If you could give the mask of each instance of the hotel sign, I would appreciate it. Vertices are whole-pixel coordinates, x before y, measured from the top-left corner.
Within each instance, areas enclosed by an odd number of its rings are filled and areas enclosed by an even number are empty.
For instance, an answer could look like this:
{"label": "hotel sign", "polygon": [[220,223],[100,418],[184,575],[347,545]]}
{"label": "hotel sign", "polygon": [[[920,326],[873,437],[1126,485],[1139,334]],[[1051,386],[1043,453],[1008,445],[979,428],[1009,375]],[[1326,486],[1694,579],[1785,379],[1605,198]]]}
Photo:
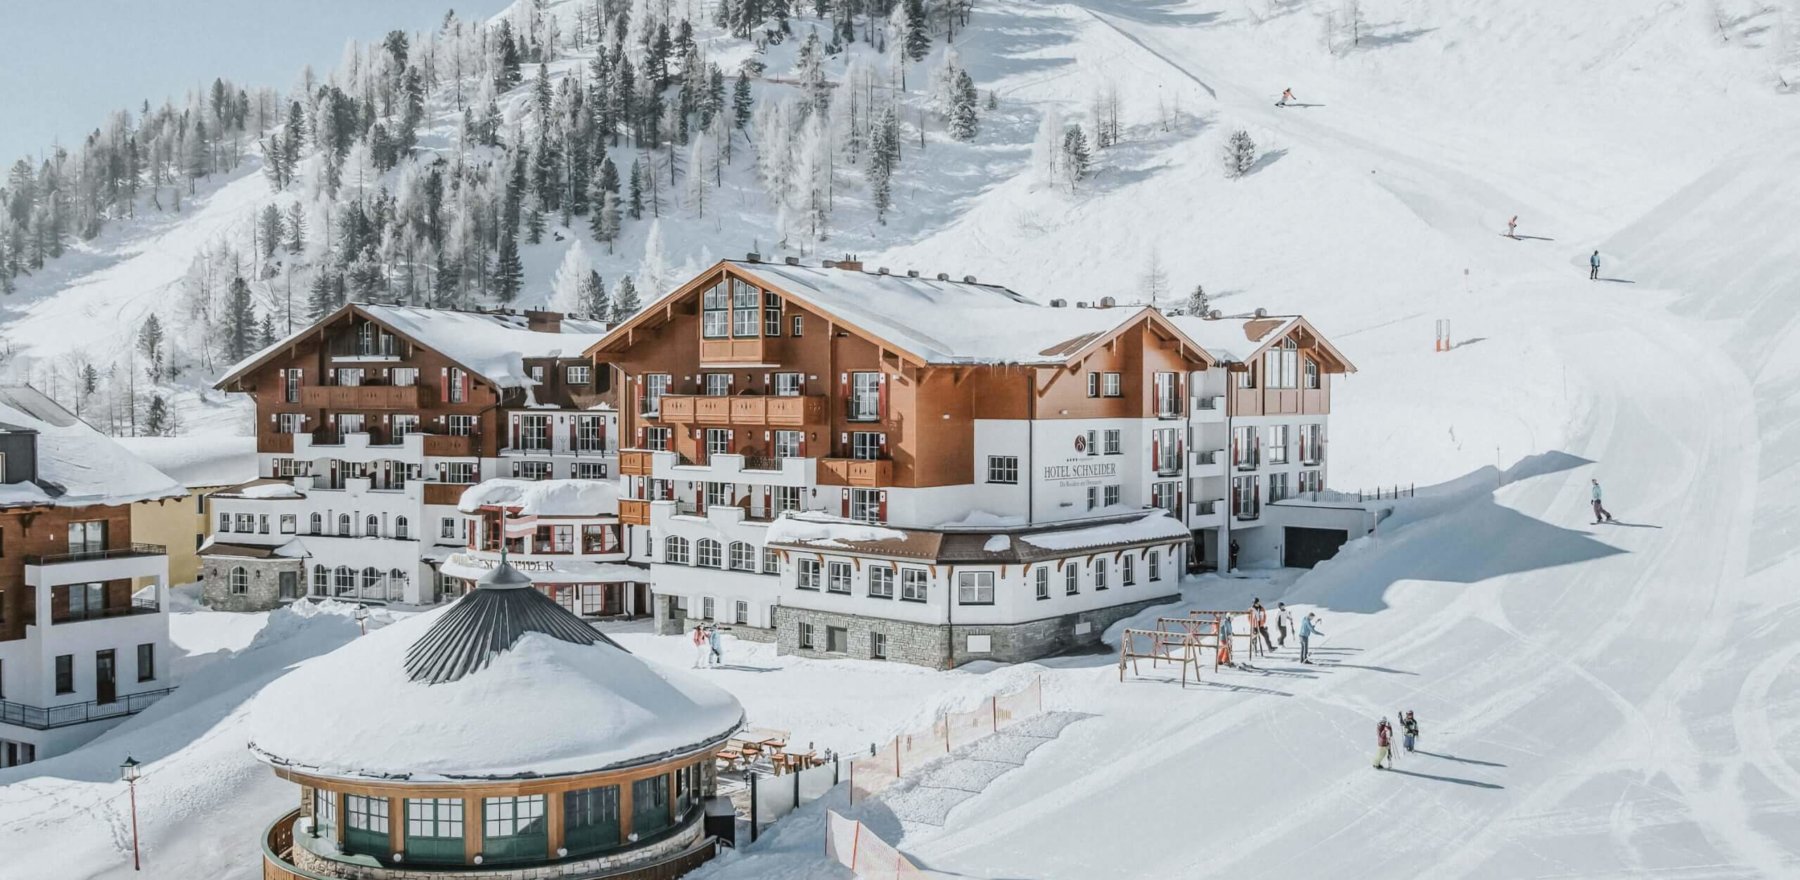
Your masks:
{"label": "hotel sign", "polygon": [[1066,484],[1076,484],[1086,481],[1117,476],[1117,463],[1111,462],[1048,464],[1042,469],[1042,480],[1046,482],[1056,482]]}

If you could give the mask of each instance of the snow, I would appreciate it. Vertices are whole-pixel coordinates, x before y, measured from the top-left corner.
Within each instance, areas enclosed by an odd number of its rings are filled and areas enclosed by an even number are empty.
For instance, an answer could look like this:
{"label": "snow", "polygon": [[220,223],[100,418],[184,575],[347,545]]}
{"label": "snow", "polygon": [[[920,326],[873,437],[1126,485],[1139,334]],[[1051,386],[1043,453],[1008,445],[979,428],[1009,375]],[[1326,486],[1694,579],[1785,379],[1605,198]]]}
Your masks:
{"label": "snow", "polygon": [[[651,580],[650,569],[625,564],[579,560],[536,560],[529,570],[520,569],[532,582],[541,584],[647,582]],[[448,577],[476,580],[492,570],[492,566],[481,564],[465,553],[457,552],[448,555],[440,566],[441,573]]]}
{"label": "snow", "polygon": [[1221,361],[1244,362],[1269,341],[1285,336],[1297,322],[1297,316],[1287,316],[1259,319],[1252,316],[1223,316],[1216,320],[1189,315],[1181,315],[1169,318],[1184,334],[1210,354]]}
{"label": "snow", "polygon": [[617,511],[618,489],[617,483],[593,480],[560,479],[544,480],[523,480],[502,478],[486,480],[465,490],[458,503],[458,509],[464,513],[473,513],[484,507],[504,508],[515,516],[582,517],[615,515]]}
{"label": "snow", "polygon": [[789,544],[822,547],[841,547],[851,543],[893,540],[903,540],[906,536],[903,531],[854,521],[843,520],[814,512],[788,513],[775,520],[768,528],[766,542],[774,544]]}
{"label": "snow", "polygon": [[407,650],[449,607],[410,618],[310,662],[266,687],[257,697],[249,730],[254,749],[271,761],[341,777],[388,778],[506,777],[599,770],[697,746],[723,736],[742,724],[743,708],[729,693],[684,672],[663,669],[605,643],[581,645],[530,632],[480,670],[448,683],[430,684],[410,680],[404,663]]}
{"label": "snow", "polygon": [[116,437],[116,443],[189,489],[231,486],[255,479],[257,475],[256,439],[250,436],[203,436],[199,437]]}
{"label": "snow", "polygon": [[[1160,511],[1129,522],[1111,523],[1071,529],[1036,532],[1019,536],[1019,540],[1045,550],[1075,550],[1090,547],[1168,540],[1181,541],[1190,537],[1186,527],[1178,520]],[[990,539],[988,549],[992,552],[994,540]]]}
{"label": "snow", "polygon": [[993,553],[1004,552],[1010,548],[1011,544],[1010,539],[1004,535],[993,535],[984,543],[983,548],[985,552]]}
{"label": "snow", "polygon": [[44,505],[66,507],[126,504],[186,495],[182,486],[31,387],[0,386],[0,430],[36,431],[36,482],[0,483],[0,507]]}
{"label": "snow", "polygon": [[275,482],[259,483],[241,488],[234,493],[247,498],[266,499],[301,497],[301,493],[290,484]]}

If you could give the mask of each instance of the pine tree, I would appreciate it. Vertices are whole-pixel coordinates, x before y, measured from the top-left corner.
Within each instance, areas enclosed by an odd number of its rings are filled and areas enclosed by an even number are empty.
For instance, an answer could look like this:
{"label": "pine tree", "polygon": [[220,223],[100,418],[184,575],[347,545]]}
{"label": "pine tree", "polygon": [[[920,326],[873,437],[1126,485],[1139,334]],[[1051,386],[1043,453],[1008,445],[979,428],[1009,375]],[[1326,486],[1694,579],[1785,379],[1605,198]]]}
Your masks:
{"label": "pine tree", "polygon": [[503,303],[510,303],[519,295],[522,286],[523,272],[514,233],[506,229],[501,235],[493,280],[493,288],[496,298]]}
{"label": "pine tree", "polygon": [[1062,174],[1073,193],[1077,184],[1088,175],[1091,159],[1086,136],[1079,124],[1071,127],[1064,135],[1062,155]]}
{"label": "pine tree", "polygon": [[166,401],[160,394],[155,394],[147,406],[143,423],[145,436],[167,436],[173,433],[173,420]]}
{"label": "pine tree", "polygon": [[575,239],[571,243],[552,280],[549,304],[549,309],[567,314],[581,313],[583,309],[583,287],[594,270],[580,239]]}
{"label": "pine tree", "polygon": [[308,316],[310,320],[317,321],[332,313],[339,305],[336,294],[334,281],[330,272],[320,271],[314,277],[309,287],[308,302]]}
{"label": "pine tree", "polygon": [[597,271],[590,271],[582,285],[580,294],[581,312],[603,322],[610,321],[611,304],[609,295]]}
{"label": "pine tree", "polygon": [[1256,162],[1256,146],[1246,130],[1237,130],[1230,137],[1224,149],[1223,157],[1227,176],[1231,178],[1241,178],[1252,170]]}
{"label": "pine tree", "polygon": [[904,41],[906,54],[912,61],[917,62],[925,57],[930,50],[931,42],[927,28],[928,24],[923,0],[905,0],[905,10],[906,32]]}
{"label": "pine tree", "polygon": [[598,212],[594,232],[596,239],[607,244],[607,254],[614,254],[614,244],[620,232],[621,222],[618,195],[611,193],[606,193],[603,198],[602,207]]}
{"label": "pine tree", "polygon": [[1195,316],[1204,317],[1209,314],[1211,307],[1209,297],[1201,284],[1196,284],[1187,301],[1186,308],[1186,313]]}
{"label": "pine tree", "polygon": [[959,70],[956,76],[950,118],[949,130],[953,138],[964,141],[974,140],[978,129],[978,116],[977,112],[978,94],[966,70]]}
{"label": "pine tree", "polygon": [[305,248],[305,221],[303,208],[300,202],[296,201],[290,207],[288,211],[285,226],[286,237],[285,248],[291,254],[300,254]]}
{"label": "pine tree", "polygon": [[284,231],[281,211],[273,204],[268,204],[262,211],[259,219],[258,242],[263,260],[271,260],[283,238]]}
{"label": "pine tree", "polygon": [[740,71],[735,83],[733,93],[733,113],[734,127],[741,130],[750,123],[754,107],[750,81],[746,73]]}
{"label": "pine tree", "polygon": [[261,349],[273,345],[277,339],[272,317],[269,313],[264,313],[260,327],[257,348]]}
{"label": "pine tree", "polygon": [[161,322],[156,314],[151,313],[140,327],[136,342],[138,351],[145,359],[147,376],[152,383],[160,382],[164,374],[164,333]]}
{"label": "pine tree", "polygon": [[602,192],[616,195],[620,194],[620,179],[616,166],[609,157],[604,157],[600,165],[600,171],[598,177],[598,189]]}
{"label": "pine tree", "polygon": [[615,292],[614,303],[614,323],[623,323],[638,312],[641,307],[632,277],[628,274],[621,276]]}
{"label": "pine tree", "polygon": [[634,158],[629,177],[629,187],[628,214],[633,219],[640,219],[642,215],[643,204],[642,187],[642,173],[640,161]]}
{"label": "pine tree", "polygon": [[254,351],[254,343],[256,335],[256,318],[249,285],[241,275],[231,281],[225,321],[225,353],[231,361],[239,361]]}

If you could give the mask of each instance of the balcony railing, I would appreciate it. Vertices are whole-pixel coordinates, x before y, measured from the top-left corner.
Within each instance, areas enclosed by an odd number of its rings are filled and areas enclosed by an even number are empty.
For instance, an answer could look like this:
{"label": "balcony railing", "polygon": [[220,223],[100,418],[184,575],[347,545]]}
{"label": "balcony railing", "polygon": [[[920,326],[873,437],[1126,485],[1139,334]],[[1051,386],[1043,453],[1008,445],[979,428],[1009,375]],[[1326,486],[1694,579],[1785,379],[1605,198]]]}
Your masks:
{"label": "balcony railing", "polygon": [[797,396],[745,395],[723,396],[695,395],[663,395],[659,414],[652,414],[666,422],[718,425],[796,427],[823,423],[825,419],[825,398],[820,395]]}
{"label": "balcony railing", "polygon": [[94,701],[51,707],[40,707],[8,701],[0,701],[0,722],[41,730],[45,730],[137,714],[173,691],[172,687],[123,695],[111,702],[105,703]]}
{"label": "balcony railing", "polygon": [[1179,456],[1163,456],[1154,463],[1155,473],[1160,476],[1166,476],[1179,474],[1181,470],[1181,462]]}
{"label": "balcony railing", "polygon": [[154,600],[135,599],[127,605],[82,611],[78,614],[70,613],[59,617],[53,616],[51,622],[53,626],[145,614],[157,614],[160,610],[160,604]]}
{"label": "balcony railing", "polygon": [[648,450],[625,450],[620,453],[619,460],[619,473],[624,476],[650,476],[653,471],[653,452]]}
{"label": "balcony railing", "polygon": [[430,387],[423,385],[329,385],[307,386],[301,389],[301,401],[304,406],[337,409],[359,410],[416,409],[429,405],[433,400]]}
{"label": "balcony railing", "polygon": [[619,519],[622,524],[629,525],[646,526],[650,525],[649,501],[642,499],[619,499]]}
{"label": "balcony railing", "polygon": [[1255,470],[1259,466],[1260,460],[1260,456],[1251,453],[1251,455],[1239,457],[1234,463],[1236,469],[1242,471]]}
{"label": "balcony railing", "polygon": [[893,485],[893,461],[889,459],[872,459],[820,458],[819,463],[818,482],[822,485],[844,485],[871,488],[885,488]]}
{"label": "balcony railing", "polygon": [[127,547],[69,552],[60,554],[30,555],[25,556],[25,564],[36,566],[119,558],[159,556],[167,555],[166,547],[162,545],[143,543],[132,543]]}
{"label": "balcony railing", "polygon": [[1194,502],[1195,510],[1195,514],[1199,516],[1210,516],[1218,513],[1218,506],[1220,502],[1217,500],[1202,500]]}
{"label": "balcony railing", "polygon": [[1215,449],[1208,450],[1199,450],[1197,453],[1197,464],[1209,466],[1218,464],[1223,450]]}
{"label": "balcony railing", "polygon": [[396,359],[405,357],[405,345],[400,339],[390,336],[384,336],[366,343],[359,340],[335,344],[329,347],[329,355],[333,358],[373,358]]}
{"label": "balcony railing", "polygon": [[422,442],[422,450],[425,455],[434,456],[466,457],[474,454],[474,437],[470,435],[456,435],[424,434]]}
{"label": "balcony railing", "polygon": [[424,504],[443,505],[456,505],[470,484],[429,482],[423,484],[423,500]]}
{"label": "balcony railing", "polygon": [[675,515],[704,517],[706,515],[707,505],[700,503],[689,501],[677,501],[675,504]]}

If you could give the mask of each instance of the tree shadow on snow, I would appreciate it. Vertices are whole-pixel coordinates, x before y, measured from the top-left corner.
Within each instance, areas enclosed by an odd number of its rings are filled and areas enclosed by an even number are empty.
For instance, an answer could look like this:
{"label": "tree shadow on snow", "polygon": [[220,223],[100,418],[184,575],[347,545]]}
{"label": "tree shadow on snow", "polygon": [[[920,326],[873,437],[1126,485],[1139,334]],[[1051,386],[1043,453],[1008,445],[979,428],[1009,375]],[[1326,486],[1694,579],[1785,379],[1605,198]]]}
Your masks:
{"label": "tree shadow on snow", "polygon": [[1354,50],[1373,50],[1412,42],[1438,29],[1434,27],[1406,29],[1383,32],[1383,29],[1397,27],[1398,21],[1371,26],[1368,33],[1362,35],[1355,46]]}
{"label": "tree shadow on snow", "polygon": [[1214,26],[1227,23],[1221,20],[1223,14],[1215,11],[1203,12],[1184,11],[1180,8],[1188,4],[1184,0],[1087,0],[1079,5],[1096,12],[1146,25],[1189,27]]}
{"label": "tree shadow on snow", "polygon": [[1284,148],[1277,148],[1266,151],[1259,155],[1245,176],[1257,174],[1269,166],[1277,162],[1287,154],[1288,150]]}

